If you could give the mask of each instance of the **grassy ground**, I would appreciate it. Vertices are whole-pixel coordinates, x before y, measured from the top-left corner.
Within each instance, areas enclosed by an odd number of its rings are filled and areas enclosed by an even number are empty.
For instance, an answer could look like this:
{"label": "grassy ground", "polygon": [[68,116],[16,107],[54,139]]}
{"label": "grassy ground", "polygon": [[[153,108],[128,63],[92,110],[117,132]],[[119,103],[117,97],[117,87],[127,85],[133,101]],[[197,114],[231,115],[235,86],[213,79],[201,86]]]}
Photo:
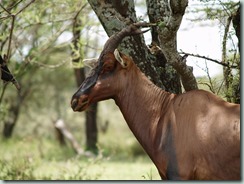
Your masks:
{"label": "grassy ground", "polygon": [[[49,163],[50,167],[45,173],[46,178],[56,179],[73,180],[148,180],[159,179],[157,172],[155,168],[151,163],[147,161],[143,161],[135,159],[134,161],[113,161],[105,160],[107,161],[101,160],[91,161],[79,161],[75,160],[71,160],[63,162],[57,162],[53,161]],[[41,164],[35,171],[34,175],[42,178],[43,172],[46,168],[46,163]]]}
{"label": "grassy ground", "polygon": [[[16,127],[13,136],[8,140],[4,140],[0,135],[0,179],[3,180],[156,180],[160,179],[159,175],[156,168],[147,156],[129,129],[121,114],[118,110],[113,101],[108,101],[99,104],[98,127],[99,132],[98,145],[101,154],[96,158],[89,158],[82,156],[77,156],[68,143],[66,147],[61,147],[58,143],[55,137],[55,132],[52,121],[51,115],[44,111],[40,111],[38,115],[24,114],[21,118]],[[74,113],[69,107],[65,112],[64,120],[67,126],[81,145],[81,147],[85,147],[84,122],[84,113]],[[100,127],[108,121],[109,125],[106,131],[102,131]]]}
{"label": "grassy ground", "polygon": [[34,139],[29,137],[17,140],[13,139],[7,141],[5,140],[0,141],[1,148],[0,151],[1,158],[0,159],[0,179],[3,180],[155,180],[160,179],[155,167],[149,159],[145,155],[127,158],[120,158],[115,155],[105,156],[101,154],[95,158],[87,158],[83,156],[78,156],[68,147],[62,148],[53,141],[46,139],[41,140],[39,139]]}

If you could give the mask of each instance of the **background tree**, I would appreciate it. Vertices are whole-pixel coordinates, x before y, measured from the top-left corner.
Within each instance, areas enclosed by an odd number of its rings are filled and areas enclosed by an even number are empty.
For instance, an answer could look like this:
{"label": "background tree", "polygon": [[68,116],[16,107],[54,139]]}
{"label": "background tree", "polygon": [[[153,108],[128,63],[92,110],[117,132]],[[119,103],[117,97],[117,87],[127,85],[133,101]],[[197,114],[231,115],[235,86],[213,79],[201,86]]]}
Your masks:
{"label": "background tree", "polygon": [[[141,69],[148,76],[152,79],[153,82],[162,88],[175,93],[181,93],[180,74],[184,86],[186,90],[196,89],[197,86],[195,78],[192,74],[192,69],[186,66],[184,61],[182,63],[182,58],[177,51],[176,34],[179,27],[188,1],[183,1],[177,5],[173,0],[171,5],[169,6],[167,1],[161,2],[153,1],[147,1],[147,10],[150,22],[159,24],[160,25],[152,30],[152,47],[160,48],[156,56],[152,54],[146,45],[142,35],[131,38],[131,37],[124,39],[123,43],[121,43],[121,50],[131,56]],[[133,22],[137,22],[138,20],[135,13],[135,6],[134,1],[96,1],[90,0],[88,1],[99,18],[104,28],[109,36],[115,32],[119,31],[123,27]]]}
{"label": "background tree", "polygon": [[[72,56],[73,54],[72,63],[73,61],[75,67],[74,69],[77,86],[78,87],[80,86],[85,78],[86,73],[85,68],[82,62],[84,56],[85,46],[81,43],[82,39],[81,36],[82,28],[87,24],[89,24],[89,21],[85,19],[81,20],[81,10],[83,14],[84,12],[83,8],[84,9],[87,5],[86,3],[73,19],[73,30],[72,28],[73,36],[73,49]],[[97,103],[95,103],[90,106],[88,111],[85,112],[86,116],[86,123],[85,121],[86,129],[86,149],[96,153],[98,152],[97,143],[98,138],[97,125]]]}
{"label": "background tree", "polygon": [[[155,84],[168,91],[176,93],[181,93],[180,79],[185,90],[187,91],[198,88],[196,80],[192,72],[192,68],[186,65],[186,59],[180,55],[177,49],[177,32],[181,24],[182,19],[185,13],[186,8],[188,4],[188,0],[174,1],[176,0],[166,1],[146,0],[147,14],[150,22],[159,24],[156,28],[152,28],[152,37],[151,52],[147,47],[141,35],[136,37],[127,37],[120,45],[121,51],[131,56],[140,68]],[[103,1],[88,0],[89,3],[98,17],[105,30],[109,36],[118,31],[123,27],[129,24],[140,20],[136,15],[134,1],[124,0],[119,2],[114,0],[108,1],[101,0]],[[231,2],[213,1],[208,1],[208,0],[203,3],[210,7],[212,3],[217,5],[213,8],[205,9],[203,11],[207,14],[212,11],[215,7],[219,7],[217,10],[223,9],[228,13],[230,7],[232,12],[236,12],[236,3]],[[226,75],[231,73],[228,68],[232,67],[224,65],[226,85],[230,79],[229,75]],[[220,64],[225,64],[226,57],[224,55]],[[223,37],[223,51],[224,48],[225,36]],[[226,17],[226,14],[222,14],[221,17]],[[218,13],[214,16],[220,17]],[[231,94],[232,97],[235,94]],[[212,18],[208,16],[207,18]]]}
{"label": "background tree", "polygon": [[[195,18],[190,20],[197,22],[205,20],[210,20],[218,25],[220,29],[220,33],[222,37],[222,55],[221,61],[217,61],[210,58],[206,58],[210,61],[216,62],[223,66],[223,85],[220,85],[218,91],[223,91],[223,96],[227,101],[236,103],[240,103],[240,2],[236,1],[228,1],[206,0],[201,0],[200,6],[196,7],[189,7],[188,12],[194,14]],[[238,44],[235,44],[236,37]]]}
{"label": "background tree", "polygon": [[[41,90],[48,89],[49,84],[51,89],[53,84],[45,83],[43,86],[43,81],[51,81],[52,76],[48,75],[48,78],[42,75],[46,72],[50,72],[63,66],[68,64],[71,59],[65,55],[69,53],[69,43],[64,43],[61,39],[64,34],[71,30],[73,17],[80,11],[81,1],[66,1],[66,3],[60,3],[57,1],[51,1],[53,2],[42,0],[37,2],[36,1],[1,1],[1,18],[0,31],[1,29],[0,46],[2,55],[6,54],[8,64],[21,85],[21,91],[13,91],[10,86],[3,85],[1,99],[1,110],[5,109],[2,119],[4,123],[3,134],[6,137],[10,137],[14,127],[18,119],[21,108],[31,106],[34,110],[35,106],[24,99],[28,98],[33,100],[39,105],[45,102]],[[55,100],[60,101],[59,95],[53,94]],[[56,113],[60,115],[59,111],[59,106]],[[52,95],[49,91],[48,98]],[[60,88],[56,85],[53,86]]]}
{"label": "background tree", "polygon": [[[67,75],[59,75],[57,71],[64,67],[69,68],[68,65],[71,60],[70,54],[72,56],[72,60],[74,64],[75,76],[79,87],[84,77],[84,66],[79,65],[83,59],[87,54],[88,49],[86,49],[88,43],[81,42],[86,39],[82,35],[82,28],[90,26],[91,22],[87,16],[91,10],[85,1],[67,1],[65,2],[40,0],[42,1],[27,0],[23,1],[1,1],[1,23],[0,27],[1,33],[0,42],[1,50],[1,54],[7,54],[8,62],[11,68],[21,84],[22,88],[21,91],[13,91],[7,84],[3,86],[1,98],[1,119],[3,122],[3,136],[7,138],[11,137],[12,133],[17,122],[22,109],[25,109],[21,112],[29,114],[27,111],[37,111],[42,112],[39,108],[44,106],[49,97],[54,100],[53,109],[56,109],[56,115],[50,118],[57,119],[64,117],[61,105],[64,97],[57,92],[52,94],[53,89],[59,91],[65,90],[63,85],[57,80],[58,76],[71,84],[70,77],[67,81]],[[86,148],[98,151],[96,146],[97,140],[96,113],[97,107],[95,103],[91,110],[86,112]],[[45,90],[49,89],[47,96],[43,96],[42,90],[47,91]],[[73,33],[73,40],[69,35]],[[35,102],[36,106],[28,100]],[[67,41],[66,35],[70,37]],[[62,72],[67,74],[67,70]],[[11,30],[7,32],[4,30]],[[50,72],[53,76],[49,75]],[[66,84],[66,87],[70,86]]]}

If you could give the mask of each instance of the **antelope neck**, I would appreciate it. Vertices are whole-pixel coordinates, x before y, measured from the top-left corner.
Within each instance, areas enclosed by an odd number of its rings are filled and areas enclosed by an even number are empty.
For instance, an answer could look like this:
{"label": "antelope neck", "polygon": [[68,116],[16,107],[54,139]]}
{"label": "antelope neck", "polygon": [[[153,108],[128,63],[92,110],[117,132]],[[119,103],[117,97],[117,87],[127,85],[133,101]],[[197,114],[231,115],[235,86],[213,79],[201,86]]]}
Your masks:
{"label": "antelope neck", "polygon": [[161,115],[163,110],[167,109],[170,103],[170,96],[171,94],[161,89],[155,85],[138,69],[133,73],[129,73],[134,76],[129,76],[134,80],[130,80],[125,91],[122,91],[119,95],[115,97],[115,101],[122,113],[129,127],[133,133],[144,149],[146,151],[147,151],[150,157],[153,155],[155,140],[153,133],[160,122]]}

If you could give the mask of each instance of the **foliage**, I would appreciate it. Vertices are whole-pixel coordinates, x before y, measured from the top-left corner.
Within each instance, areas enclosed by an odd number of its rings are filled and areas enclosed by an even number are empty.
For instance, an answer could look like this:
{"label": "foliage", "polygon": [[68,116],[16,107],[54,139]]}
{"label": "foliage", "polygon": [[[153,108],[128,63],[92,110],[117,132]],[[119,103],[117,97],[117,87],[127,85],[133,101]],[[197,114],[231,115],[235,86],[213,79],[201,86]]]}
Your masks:
{"label": "foliage", "polygon": [[[0,84],[1,101],[0,106],[0,119],[2,123],[10,122],[14,124],[18,121],[19,117],[18,113],[10,113],[14,108],[20,110],[20,116],[27,116],[28,122],[34,120],[36,115],[40,114],[44,114],[48,112],[47,108],[56,110],[51,117],[55,119],[63,111],[60,103],[65,99],[65,90],[74,88],[75,84],[74,79],[73,70],[71,66],[71,53],[72,49],[70,41],[70,36],[72,29],[72,22],[77,13],[86,5],[85,1],[64,1],[66,2],[41,0],[42,1],[26,1],[2,1],[0,9],[0,29],[1,33],[0,40],[0,52],[2,55],[10,53],[8,64],[17,79],[21,85],[21,91],[16,91],[11,85],[7,85]],[[6,30],[10,30],[13,34],[12,39]],[[86,23],[88,14],[82,18]],[[82,12],[84,13],[89,12],[89,7]],[[11,18],[10,13],[14,15],[14,23]],[[42,94],[47,91],[46,97]],[[25,8],[22,12],[23,6]]]}
{"label": "foliage", "polygon": [[152,170],[149,171],[151,172],[149,172],[145,175],[141,176],[144,178],[150,180],[154,179],[153,178]]}
{"label": "foliage", "polygon": [[[240,1],[235,0],[231,1],[207,0],[201,0],[199,1],[192,1],[186,12],[192,16],[188,16],[191,21],[202,26],[207,25],[213,24],[218,25],[220,34],[222,38],[221,41],[222,42],[221,47],[222,51],[221,56],[221,61],[211,60],[211,58],[208,58],[209,61],[213,61],[218,63],[223,66],[223,81],[218,91],[224,91],[223,97],[229,102],[240,103],[240,49],[240,37],[238,31],[238,27],[240,27],[240,23],[238,17],[236,22],[235,18],[241,15],[237,12],[240,7]],[[199,55],[195,54],[190,55],[199,57]],[[209,78],[209,83],[211,86],[211,78]],[[202,56],[200,57],[206,60],[206,57]],[[214,92],[213,90],[210,91]]]}
{"label": "foliage", "polygon": [[230,1],[216,0],[201,0],[197,1],[193,1],[192,3],[192,7],[191,5],[188,10],[196,15],[193,20],[192,18],[193,21],[206,20],[219,20],[219,21],[224,19],[228,16],[236,12],[239,1],[235,0]]}
{"label": "foliage", "polygon": [[[100,159],[95,159],[85,164],[79,161],[79,159],[72,159],[71,163],[75,165],[73,166],[78,168],[71,171],[70,168],[68,168],[60,169],[57,175],[50,173],[46,175],[44,170],[41,175],[37,175],[35,172],[36,168],[40,167],[40,163],[31,159],[24,159],[14,158],[10,161],[4,160],[0,160],[0,167],[1,171],[0,174],[0,178],[4,180],[93,180],[98,179],[99,175],[99,173],[98,173],[93,176],[89,175],[87,172],[89,165],[98,164],[99,160]],[[78,164],[74,164],[77,162],[78,160]]]}
{"label": "foliage", "polygon": [[33,165],[30,164],[28,160],[16,159],[12,159],[15,161],[14,162],[12,161],[0,160],[0,170],[1,170],[0,174],[0,178],[4,180],[34,180],[35,178],[33,174]]}
{"label": "foliage", "polygon": [[[0,163],[0,178],[3,180],[82,180],[117,179],[159,179],[156,168],[147,157],[129,157],[123,159],[122,158],[123,152],[119,152],[115,155],[106,156],[101,153],[96,158],[89,158],[82,156],[78,156],[67,147],[61,148],[56,142],[56,140],[45,138],[31,136],[23,138],[15,138],[5,141],[7,140],[0,139],[1,148],[0,152],[1,156]],[[151,178],[144,178],[143,175],[147,176],[147,173],[151,173]]]}

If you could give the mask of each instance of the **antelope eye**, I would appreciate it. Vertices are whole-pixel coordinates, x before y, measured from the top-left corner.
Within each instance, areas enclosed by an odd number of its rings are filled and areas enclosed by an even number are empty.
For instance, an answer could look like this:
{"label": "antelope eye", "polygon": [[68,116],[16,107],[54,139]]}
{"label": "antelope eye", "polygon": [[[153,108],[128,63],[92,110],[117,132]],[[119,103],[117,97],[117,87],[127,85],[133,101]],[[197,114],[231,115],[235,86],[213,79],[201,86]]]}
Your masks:
{"label": "antelope eye", "polygon": [[105,78],[112,74],[113,72],[113,70],[111,70],[105,69],[107,70],[102,70],[100,74],[101,78]]}
{"label": "antelope eye", "polygon": [[109,73],[113,71],[115,68],[115,63],[113,62],[109,62],[109,61],[105,63],[104,62],[103,68],[101,72],[101,74]]}
{"label": "antelope eye", "polygon": [[106,73],[110,72],[115,68],[111,66],[109,66],[107,67],[102,70],[102,73]]}

